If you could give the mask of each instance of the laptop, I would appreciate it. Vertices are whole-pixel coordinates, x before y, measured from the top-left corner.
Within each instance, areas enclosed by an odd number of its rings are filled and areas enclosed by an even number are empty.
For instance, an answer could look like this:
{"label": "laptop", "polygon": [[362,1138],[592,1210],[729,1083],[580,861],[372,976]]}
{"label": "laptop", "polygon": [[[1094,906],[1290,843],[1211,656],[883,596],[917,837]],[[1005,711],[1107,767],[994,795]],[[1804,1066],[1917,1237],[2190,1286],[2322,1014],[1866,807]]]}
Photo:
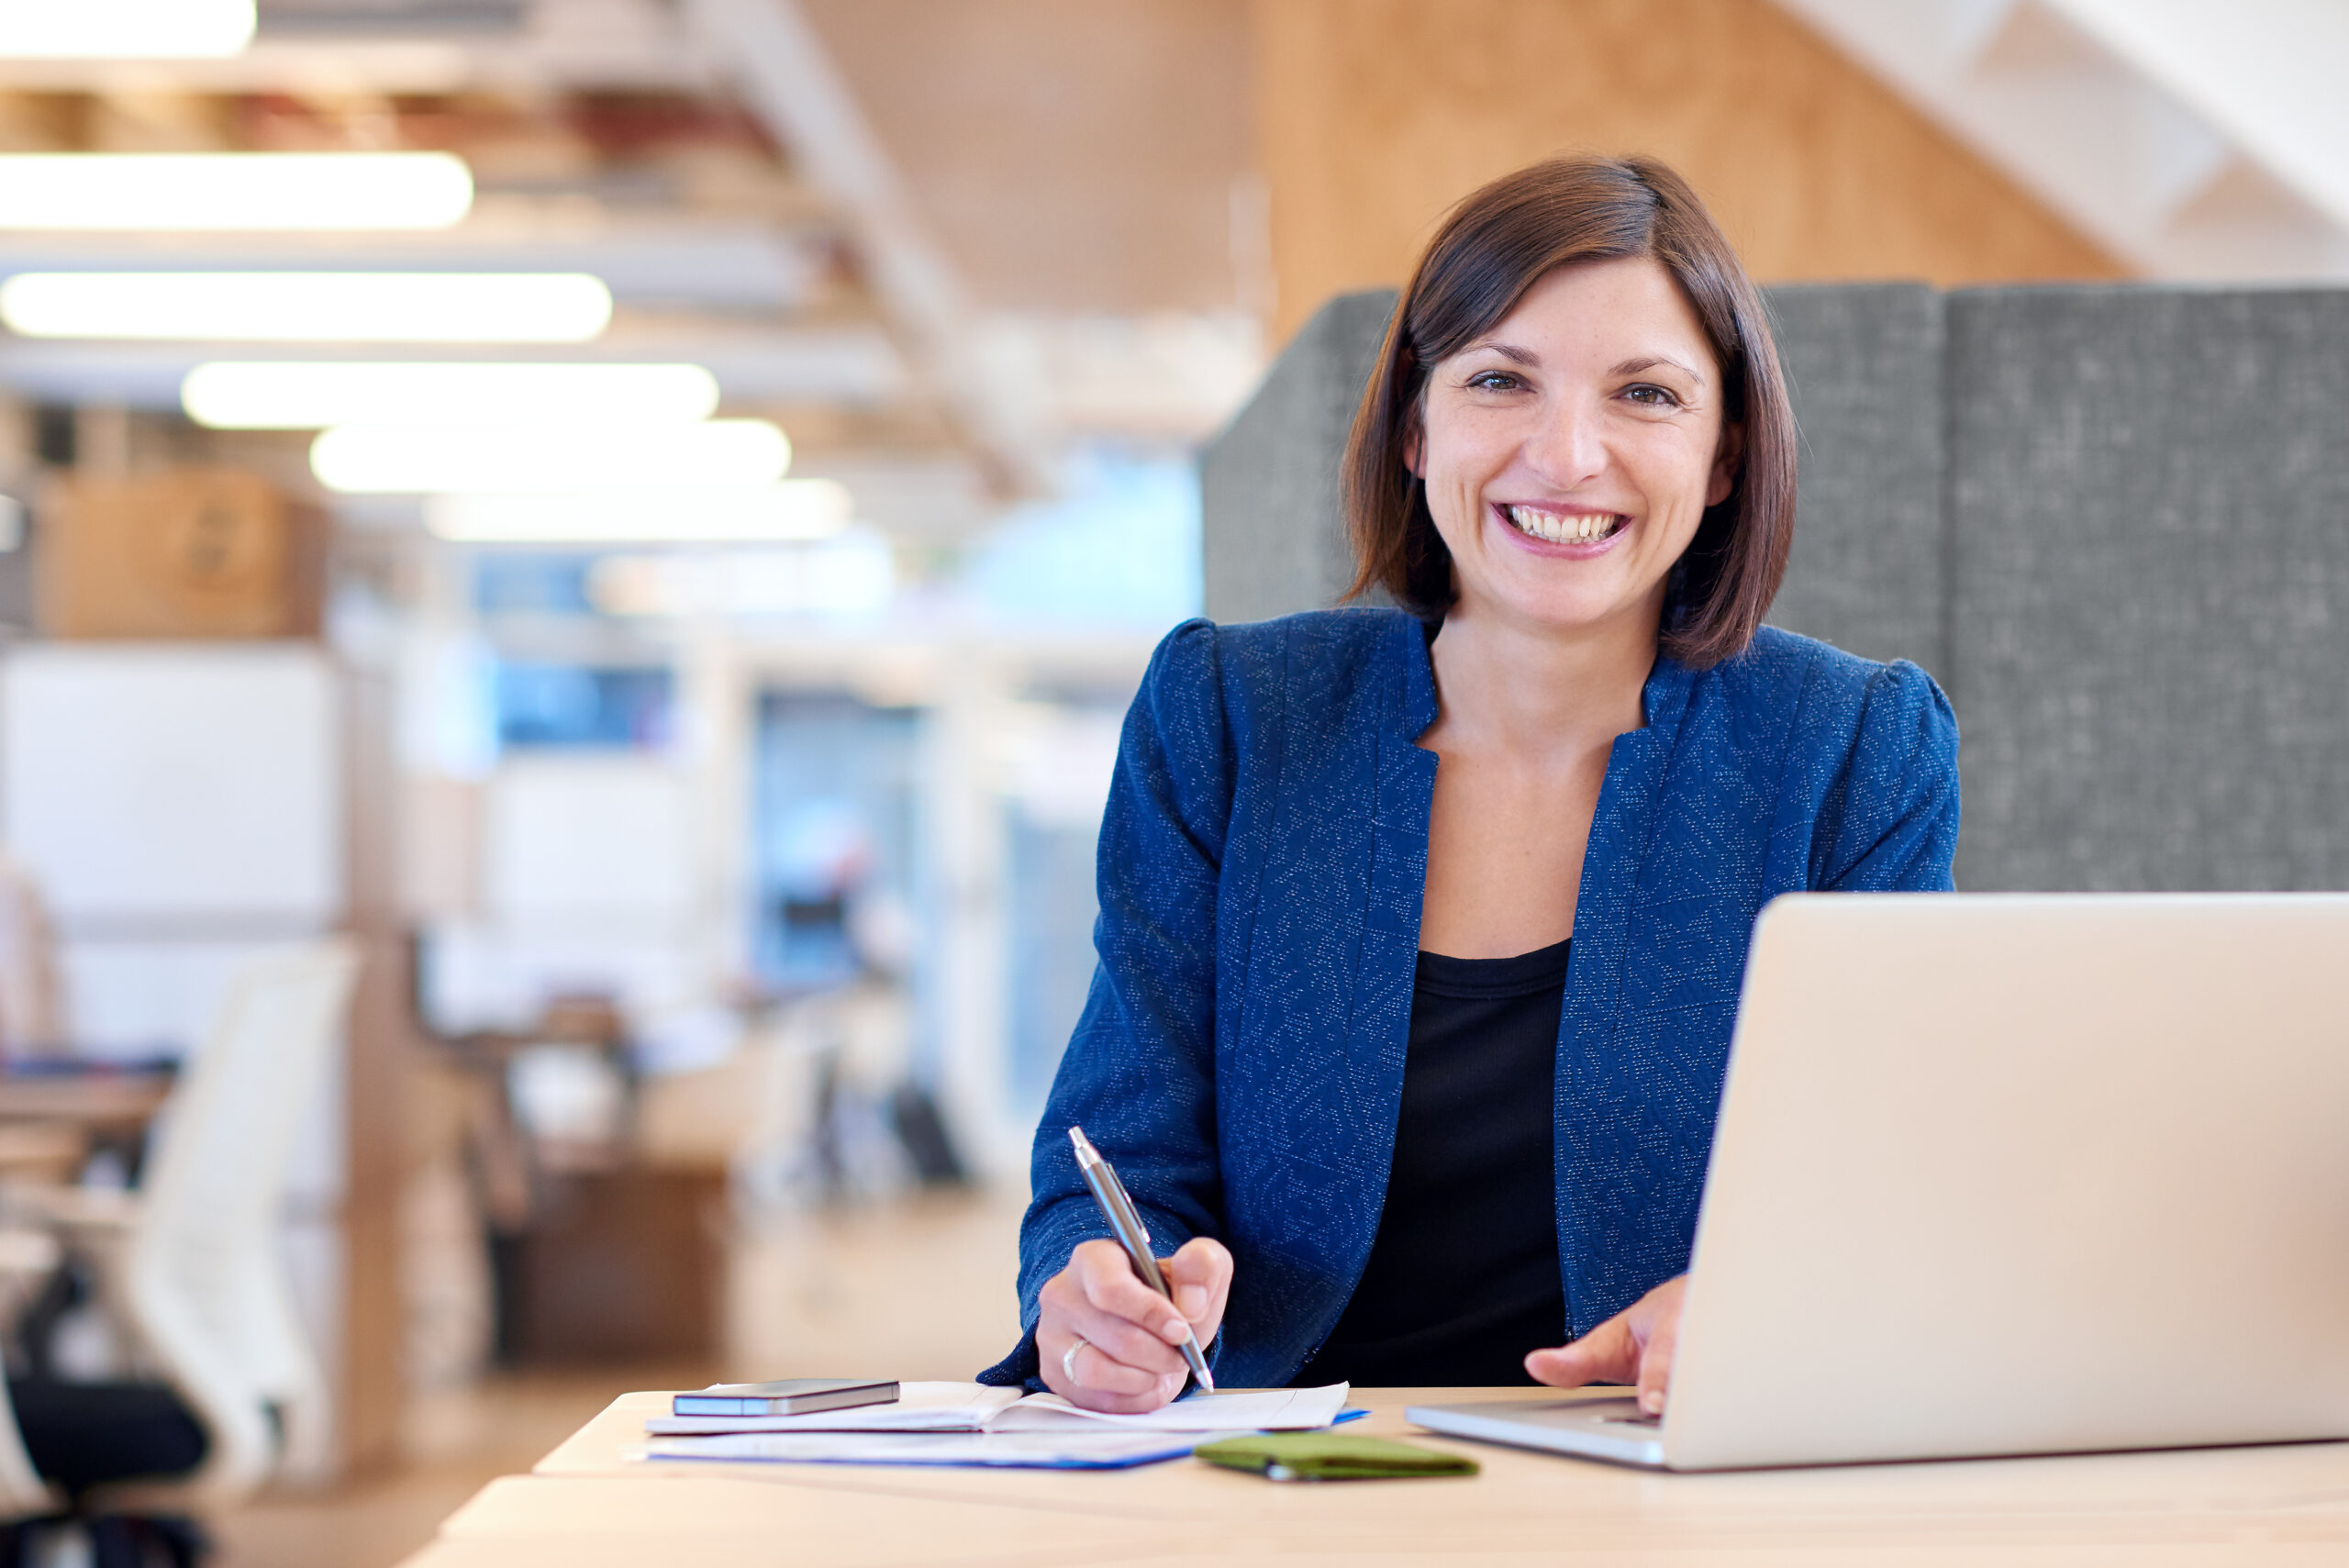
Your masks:
{"label": "laptop", "polygon": [[1409,1419],[1439,1433],[1679,1471],[2349,1439],[2349,895],[1798,895],[1774,900],[1756,925],[1704,1195],[1668,1407],[1660,1421],[1642,1418],[1628,1394],[1409,1407]]}

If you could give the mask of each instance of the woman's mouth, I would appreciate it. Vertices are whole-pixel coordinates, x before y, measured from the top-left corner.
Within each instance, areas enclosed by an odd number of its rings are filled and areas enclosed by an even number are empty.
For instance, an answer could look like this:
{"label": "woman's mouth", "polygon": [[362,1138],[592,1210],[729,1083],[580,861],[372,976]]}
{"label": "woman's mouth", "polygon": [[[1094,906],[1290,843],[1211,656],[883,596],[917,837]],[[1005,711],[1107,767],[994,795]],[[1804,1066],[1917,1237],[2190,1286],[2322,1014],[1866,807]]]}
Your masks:
{"label": "woman's mouth", "polygon": [[1631,521],[1626,514],[1556,511],[1524,506],[1504,505],[1496,506],[1511,528],[1529,538],[1553,544],[1586,544],[1605,541],[1622,530]]}

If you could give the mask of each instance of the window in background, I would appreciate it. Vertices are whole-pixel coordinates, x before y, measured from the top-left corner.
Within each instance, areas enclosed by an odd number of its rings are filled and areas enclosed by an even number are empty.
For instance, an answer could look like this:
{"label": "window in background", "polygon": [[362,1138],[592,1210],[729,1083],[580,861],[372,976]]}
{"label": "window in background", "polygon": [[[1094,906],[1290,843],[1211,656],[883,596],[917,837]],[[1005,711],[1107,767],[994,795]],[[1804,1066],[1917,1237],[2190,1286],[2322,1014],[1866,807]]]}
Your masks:
{"label": "window in background", "polygon": [[591,553],[540,551],[488,551],[475,555],[472,563],[474,608],[484,616],[521,615],[583,616],[596,613],[590,593],[590,580],[597,557]]}
{"label": "window in background", "polygon": [[1008,750],[1005,785],[1008,1102],[1023,1122],[1040,1114],[1062,1055],[1085,1006],[1095,969],[1096,855],[1100,820],[1117,751],[1124,702],[1097,695],[1017,704],[1002,738]]}
{"label": "window in background", "polygon": [[1023,1122],[1041,1113],[1060,1061],[1084,1007],[1096,963],[1092,928],[1097,913],[1095,888],[1096,834],[1068,824],[1037,820],[1014,803],[1008,814],[1007,854],[1010,1102]]}
{"label": "window in background", "polygon": [[1190,454],[1145,454],[1097,448],[1074,460],[1059,496],[1015,507],[972,554],[965,587],[985,615],[1002,623],[1161,631],[1199,613],[1203,595],[1199,486],[1196,461]]}
{"label": "window in background", "polygon": [[495,674],[497,734],[502,748],[573,748],[660,750],[666,746],[672,728],[674,682],[671,671],[658,667],[596,668],[568,664],[504,661],[497,664]]}
{"label": "window in background", "polygon": [[909,971],[920,945],[916,940],[918,714],[911,708],[882,707],[837,693],[769,693],[760,702],[752,784],[756,876],[754,963],[762,984],[787,994],[841,984],[870,972],[920,983]]}

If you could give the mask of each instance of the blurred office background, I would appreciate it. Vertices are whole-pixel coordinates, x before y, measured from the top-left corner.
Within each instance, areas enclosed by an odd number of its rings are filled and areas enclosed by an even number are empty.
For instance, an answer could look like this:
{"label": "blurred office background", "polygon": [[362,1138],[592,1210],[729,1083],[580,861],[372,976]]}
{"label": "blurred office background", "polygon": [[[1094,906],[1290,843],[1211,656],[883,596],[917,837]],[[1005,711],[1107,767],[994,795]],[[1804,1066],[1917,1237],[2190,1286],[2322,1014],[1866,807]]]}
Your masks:
{"label": "blurred office background", "polygon": [[[1123,710],[1156,638],[1205,603],[1198,453],[1326,300],[1399,282],[1442,210],[1485,178],[1564,148],[1651,152],[1690,175],[1765,283],[2339,279],[2349,274],[2349,123],[2332,89],[2349,18],[2310,0],[0,0],[0,1162],[14,1184],[136,1191],[144,1118],[163,1106],[258,965],[340,934],[360,966],[273,1215],[316,1390],[264,1491],[220,1526],[228,1562],[390,1563],[488,1469],[514,1466],[624,1384],[825,1371],[966,1377],[1011,1342],[1013,1238],[1032,1124],[1091,973],[1092,849]],[[0,1269],[66,1372],[136,1366],[136,1332],[102,1320],[105,1267],[68,1240]]]}

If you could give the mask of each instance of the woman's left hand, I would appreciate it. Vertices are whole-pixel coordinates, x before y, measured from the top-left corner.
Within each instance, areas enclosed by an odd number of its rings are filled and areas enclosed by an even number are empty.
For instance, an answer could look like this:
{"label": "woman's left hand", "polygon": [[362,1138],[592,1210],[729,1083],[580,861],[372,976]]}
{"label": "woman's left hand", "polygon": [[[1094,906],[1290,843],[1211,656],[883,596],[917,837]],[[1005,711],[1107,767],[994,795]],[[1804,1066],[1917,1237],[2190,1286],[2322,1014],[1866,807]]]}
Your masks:
{"label": "woman's left hand", "polygon": [[1539,1383],[1570,1389],[1596,1382],[1635,1385],[1642,1411],[1659,1416],[1664,1408],[1687,1279],[1685,1273],[1658,1285],[1632,1306],[1567,1346],[1530,1351],[1524,1365]]}

